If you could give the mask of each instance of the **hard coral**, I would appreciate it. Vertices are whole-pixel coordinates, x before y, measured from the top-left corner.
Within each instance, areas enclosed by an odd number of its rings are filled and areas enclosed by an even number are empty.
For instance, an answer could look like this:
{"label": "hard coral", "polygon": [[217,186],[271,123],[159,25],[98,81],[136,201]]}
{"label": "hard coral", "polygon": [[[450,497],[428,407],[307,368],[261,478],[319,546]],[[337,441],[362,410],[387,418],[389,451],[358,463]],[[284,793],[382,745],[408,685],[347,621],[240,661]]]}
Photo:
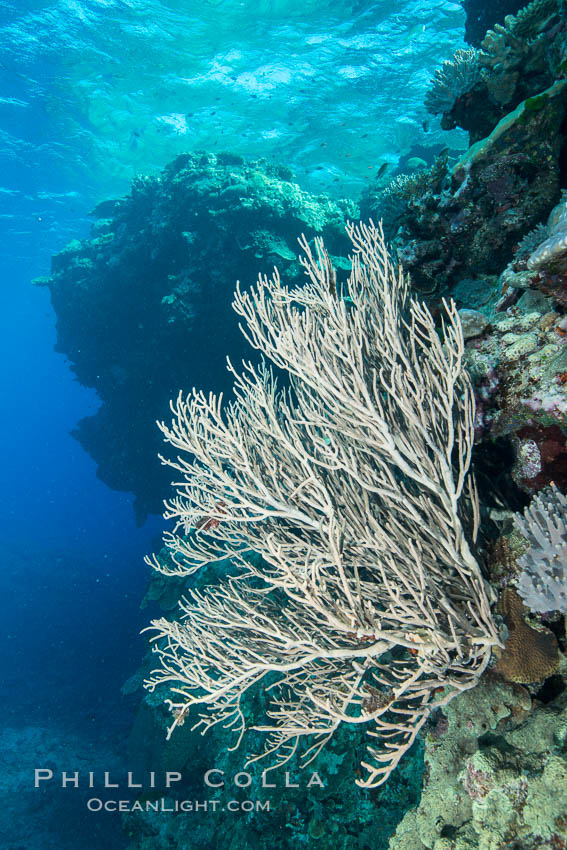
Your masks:
{"label": "hard coral", "polygon": [[478,51],[474,48],[456,50],[451,59],[443,61],[441,68],[436,71],[432,80],[432,84],[425,97],[425,107],[431,114],[437,114],[449,112],[457,100],[472,89],[480,78],[480,68],[478,62]]}
{"label": "hard coral", "polygon": [[505,588],[502,594],[500,605],[509,633],[504,650],[493,669],[509,682],[524,684],[543,681],[559,670],[560,656],[557,641],[553,633],[546,629],[539,630],[532,627],[525,621],[525,610],[519,595],[511,588]]}

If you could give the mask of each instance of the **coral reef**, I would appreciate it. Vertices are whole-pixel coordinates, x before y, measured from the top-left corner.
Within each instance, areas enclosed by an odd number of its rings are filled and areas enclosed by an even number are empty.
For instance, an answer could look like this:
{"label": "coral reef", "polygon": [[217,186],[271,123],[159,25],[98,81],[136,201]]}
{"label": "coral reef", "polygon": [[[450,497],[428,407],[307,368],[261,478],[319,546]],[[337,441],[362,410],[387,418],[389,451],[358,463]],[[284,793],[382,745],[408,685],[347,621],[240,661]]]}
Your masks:
{"label": "coral reef", "polygon": [[427,736],[425,746],[426,777],[420,805],[404,817],[389,845],[391,850],[508,850],[512,848],[554,850],[567,845],[567,760],[565,746],[567,739],[567,691],[547,702],[531,696],[528,690],[518,685],[504,683],[492,678],[453,702]]}
{"label": "coral reef", "polygon": [[516,483],[527,493],[535,492],[553,479],[562,487],[567,483],[567,456],[563,431],[567,428],[567,386],[561,377],[567,363],[567,347],[563,332],[563,317],[552,309],[545,298],[538,303],[539,309],[529,309],[535,305],[533,301],[521,301],[506,312],[493,315],[482,336],[470,339],[467,345],[467,361],[477,393],[477,423],[479,439],[513,438],[516,457],[516,462],[511,472]]}
{"label": "coral reef", "polygon": [[[567,486],[567,271],[565,192],[567,188],[567,24],[564,0],[536,0],[522,10],[519,2],[466,0],[468,39],[477,49],[475,67],[443,69],[428,102],[447,128],[461,126],[470,132],[471,147],[465,154],[431,148],[409,175],[398,174],[385,190],[383,176],[360,200],[362,216],[384,217],[401,262],[435,317],[441,317],[441,296],[455,298],[466,338],[466,361],[476,394],[475,448],[473,454],[481,496],[481,541],[475,556],[485,556],[488,578],[500,598],[492,613],[508,638],[477,686],[432,714],[425,729],[425,774],[420,803],[421,742],[384,787],[368,790],[356,788],[365,743],[359,729],[341,728],[313,766],[322,776],[325,788],[279,787],[269,790],[273,811],[189,818],[148,813],[128,814],[124,820],[131,850],[169,850],[185,846],[281,848],[292,846],[382,850],[403,812],[409,808],[390,843],[391,850],[556,850],[567,847],[567,692],[564,571],[564,533],[543,489],[555,482],[554,510],[562,514]],[[136,491],[140,515],[157,506],[167,485],[157,465],[148,473],[149,460],[161,444],[152,420],[165,416],[168,397],[195,380],[194,360],[205,348],[209,362],[197,381],[224,390],[224,351],[237,360],[243,352],[228,307],[235,277],[249,282],[251,267],[279,265],[288,284],[299,280],[294,237],[322,233],[337,266],[347,268],[344,220],[358,217],[357,205],[306,195],[286,171],[228,156],[189,155],[176,160],[159,179],[138,179],[129,198],[99,208],[91,240],[73,244],[55,258],[49,284],[58,317],[59,349],[69,356],[80,381],[96,388],[104,402],[100,412],[79,425],[79,438],[98,461],[101,476],[114,486]],[[203,799],[202,772],[213,766],[232,776],[242,767],[238,753],[225,753],[225,731],[215,726],[206,750],[187,722],[166,742],[165,687],[143,697],[131,742],[133,768],[177,767],[187,775],[183,792]],[[233,575],[234,564],[224,561],[209,565],[202,576],[152,579],[147,598],[173,617],[176,598]],[[240,704],[248,726],[257,725],[268,704],[268,685],[251,687]],[[207,511],[201,517],[204,532],[223,517]],[[237,800],[268,795],[235,788]],[[300,774],[297,758],[286,764],[293,782]],[[148,665],[129,685],[136,689],[150,672]],[[253,729],[251,748],[260,748],[260,735]],[[123,417],[136,426],[124,436]],[[214,325],[219,344],[204,332]],[[229,799],[227,788],[213,796]]]}
{"label": "coral reef", "polygon": [[[394,222],[399,256],[420,289],[431,292],[432,302],[449,292],[457,301],[467,345],[467,361],[475,387],[477,462],[490,472],[486,483],[480,478],[483,497],[505,476],[497,509],[484,509],[488,537],[491,517],[502,536],[486,544],[490,579],[501,595],[496,609],[509,634],[503,650],[495,652],[494,666],[475,690],[459,698],[442,711],[426,737],[424,789],[419,807],[405,816],[390,844],[391,850],[529,850],[567,847],[567,797],[562,793],[567,775],[565,740],[567,702],[565,646],[565,542],[564,509],[567,486],[567,262],[565,212],[565,12],[563,3],[541,0],[505,19],[483,38],[478,35],[480,78],[465,96],[455,101],[443,116],[443,127],[461,126],[471,130],[472,147],[451,166],[449,179],[399,197]],[[525,516],[511,513],[508,501],[523,506],[537,493]],[[546,138],[538,137],[541,122],[547,123]]]}
{"label": "coral reef", "polygon": [[[37,281],[48,286],[57,316],[57,350],[65,353],[81,384],[94,387],[103,404],[97,412],[81,421],[74,434],[97,463],[99,476],[112,488],[134,492],[137,516],[142,522],[147,512],[160,512],[162,495],[169,481],[157,461],[160,442],[153,423],[168,412],[169,398],[184,386],[203,380],[202,353],[206,349],[207,381],[219,390],[227,387],[225,350],[237,361],[246,353],[230,305],[235,280],[249,278],[249,268],[260,266],[269,273],[277,261],[286,280],[298,280],[301,272],[296,260],[296,235],[323,233],[338,265],[347,263],[339,258],[347,249],[345,219],[357,216],[357,205],[306,194],[293,181],[288,169],[245,160],[229,154],[189,154],[180,156],[157,177],[136,179],[129,197],[97,207],[91,239],[73,242],[53,258],[51,276]],[[126,430],[121,426],[127,417],[131,425]]]}
{"label": "coral reef", "polygon": [[[507,261],[511,260],[520,240],[546,216],[557,201],[560,191],[562,159],[565,149],[563,129],[567,99],[567,81],[559,80],[538,94],[526,99],[500,121],[487,137],[473,145],[452,167],[447,177],[426,183],[422,175],[418,184],[414,178],[398,178],[398,187],[389,189],[406,205],[396,212],[395,229],[399,260],[411,274],[413,285],[425,293],[440,292],[455,285],[463,278],[500,272]],[[373,199],[369,196],[362,212],[393,216],[383,193]]]}
{"label": "coral reef", "polygon": [[[480,50],[474,53],[474,83],[472,68],[472,52],[469,72],[463,75],[463,84],[460,89],[454,85],[455,97],[439,97],[430,102],[433,93],[452,90],[447,84],[451,77],[451,68],[444,65],[436,74],[435,78],[439,83],[426,98],[426,106],[435,105],[435,111],[443,113],[442,125],[446,130],[458,126],[469,131],[472,143],[489,134],[502,117],[534,92],[549,87],[553,81],[565,75],[565,20],[563,0],[534,0],[513,14],[505,15],[486,32],[480,43]],[[447,73],[448,79],[444,87],[440,85]]]}

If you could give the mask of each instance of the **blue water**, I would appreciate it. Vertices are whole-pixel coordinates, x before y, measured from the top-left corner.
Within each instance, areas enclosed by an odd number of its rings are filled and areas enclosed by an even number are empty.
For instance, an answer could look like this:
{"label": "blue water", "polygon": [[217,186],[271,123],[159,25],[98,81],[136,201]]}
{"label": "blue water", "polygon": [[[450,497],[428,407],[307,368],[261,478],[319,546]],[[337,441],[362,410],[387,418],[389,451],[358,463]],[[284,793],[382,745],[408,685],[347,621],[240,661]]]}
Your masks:
{"label": "blue water", "polygon": [[[462,43],[464,19],[460,4],[446,0],[389,0],[336,3],[325,0],[196,1],[118,0],[0,0],[0,363],[2,478],[0,514],[2,634],[3,788],[19,827],[0,848],[124,847],[117,818],[100,826],[49,805],[35,807],[30,775],[35,756],[63,762],[71,750],[80,759],[105,747],[120,760],[137,704],[121,695],[119,690],[138,665],[146,646],[139,632],[149,618],[139,607],[149,575],[142,554],[154,549],[163,522],[152,516],[141,529],[135,526],[130,495],[111,491],[97,479],[95,465],[69,434],[79,420],[97,409],[97,394],[78,385],[62,355],[54,353],[55,321],[47,290],[30,286],[32,278],[49,272],[50,256],[72,239],[88,235],[88,212],[103,199],[123,196],[135,175],[154,173],[183,150],[224,150],[290,165],[303,188],[356,198],[384,162],[392,169],[418,145],[441,143],[465,148],[463,133],[443,133],[433,119],[424,128],[423,96],[434,68]],[[0,818],[0,832],[6,825],[6,812]]]}

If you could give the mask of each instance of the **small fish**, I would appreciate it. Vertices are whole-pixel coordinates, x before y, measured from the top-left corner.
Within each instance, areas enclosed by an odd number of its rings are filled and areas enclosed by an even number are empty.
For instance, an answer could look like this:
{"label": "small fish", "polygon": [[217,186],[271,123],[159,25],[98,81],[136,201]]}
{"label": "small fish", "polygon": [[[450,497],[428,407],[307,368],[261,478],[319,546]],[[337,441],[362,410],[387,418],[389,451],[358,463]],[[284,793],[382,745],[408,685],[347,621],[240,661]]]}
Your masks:
{"label": "small fish", "polygon": [[377,177],[382,177],[386,172],[388,168],[388,163],[384,162],[380,167],[377,173]]}
{"label": "small fish", "polygon": [[410,29],[407,34],[406,38],[407,42],[412,40],[425,32],[426,27],[425,24],[414,24]]}
{"label": "small fish", "polygon": [[[220,525],[221,519],[217,517],[205,516],[195,521],[195,529],[205,531],[216,528]],[[223,500],[220,500],[215,503],[214,507],[218,509],[218,513],[222,514],[226,514],[225,508],[227,503]]]}
{"label": "small fish", "polygon": [[128,146],[130,150],[135,150],[138,144],[138,140],[141,137],[141,133],[135,129],[131,131],[129,138]]}
{"label": "small fish", "polygon": [[429,120],[425,119],[422,122],[422,127],[425,133],[429,132],[429,126],[430,128]]}

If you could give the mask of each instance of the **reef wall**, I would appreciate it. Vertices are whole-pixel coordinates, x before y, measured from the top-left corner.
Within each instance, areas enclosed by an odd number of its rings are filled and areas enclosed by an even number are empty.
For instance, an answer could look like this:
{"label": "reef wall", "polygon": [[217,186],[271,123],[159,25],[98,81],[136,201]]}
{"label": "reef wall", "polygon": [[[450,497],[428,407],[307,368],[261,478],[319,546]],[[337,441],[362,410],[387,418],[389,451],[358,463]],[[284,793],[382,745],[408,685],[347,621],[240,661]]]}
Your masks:
{"label": "reef wall", "polygon": [[260,272],[269,274],[277,263],[286,282],[301,282],[304,273],[297,262],[297,237],[322,233],[337,256],[347,251],[345,220],[359,217],[356,203],[335,201],[301,191],[288,170],[226,154],[189,154],[178,157],[158,176],[136,179],[128,197],[96,207],[91,238],[73,242],[53,258],[51,275],[35,282],[48,286],[57,316],[57,349],[66,355],[81,384],[95,388],[102,403],[98,412],[80,421],[74,435],[97,463],[99,477],[113,489],[134,492],[137,517],[141,523],[148,512],[160,513],[169,480],[156,458],[162,442],[155,421],[169,416],[169,400],[196,384],[212,390],[227,390],[226,353],[237,363],[251,352],[241,336],[231,305],[235,282],[252,283]]}

